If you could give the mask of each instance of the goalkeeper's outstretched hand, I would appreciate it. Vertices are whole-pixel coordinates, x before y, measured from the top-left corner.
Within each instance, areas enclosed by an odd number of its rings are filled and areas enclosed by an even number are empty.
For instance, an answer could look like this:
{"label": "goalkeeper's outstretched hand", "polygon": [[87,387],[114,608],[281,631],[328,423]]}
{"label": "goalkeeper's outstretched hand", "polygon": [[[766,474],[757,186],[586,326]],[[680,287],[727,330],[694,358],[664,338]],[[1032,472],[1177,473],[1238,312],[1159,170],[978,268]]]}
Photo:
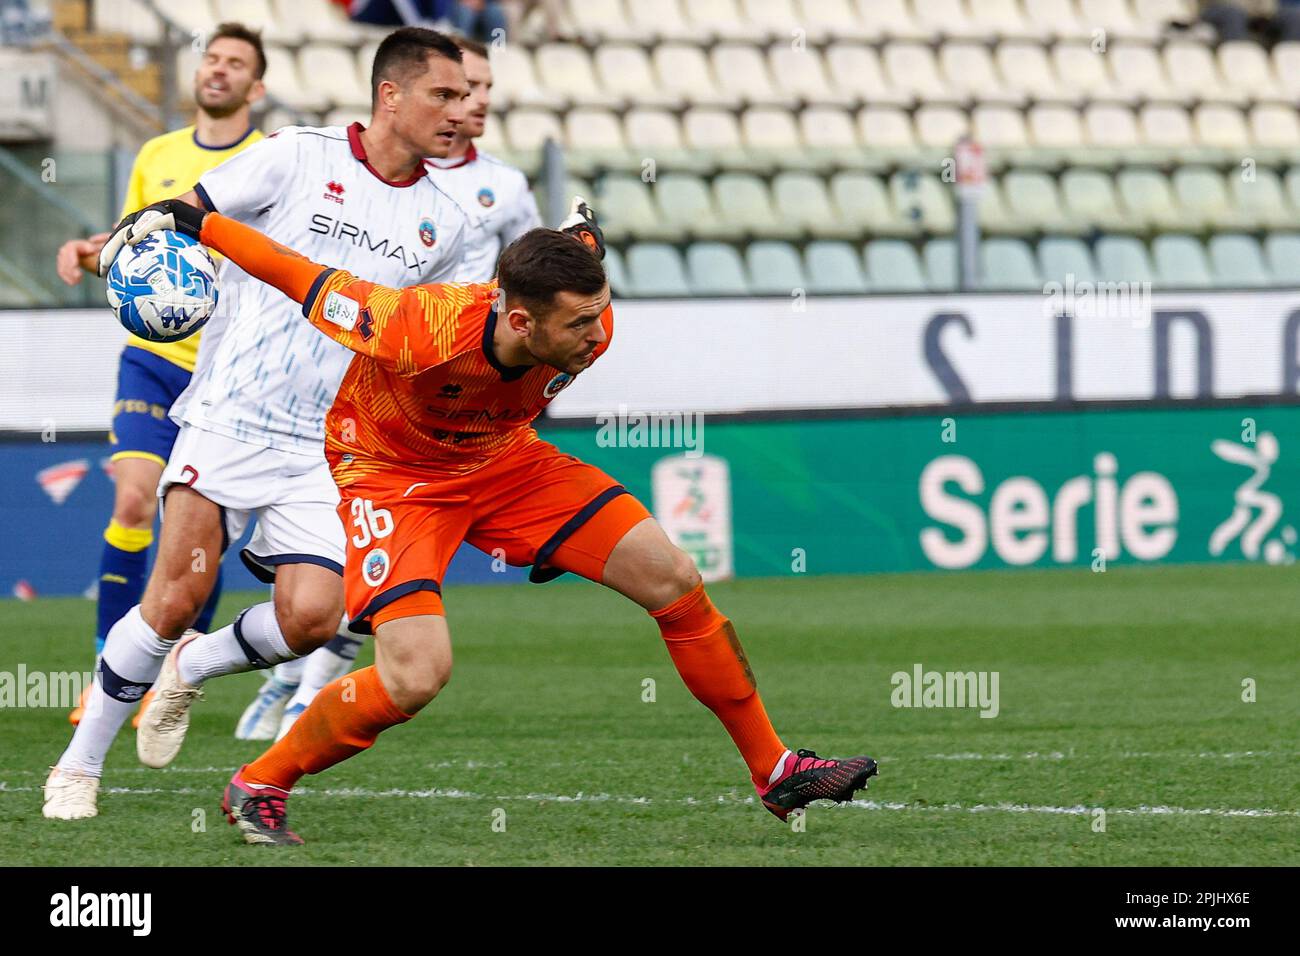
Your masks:
{"label": "goalkeeper's outstretched hand", "polygon": [[591,250],[598,258],[603,259],[605,255],[605,246],[603,234],[599,226],[594,212],[582,197],[574,196],[569,216],[559,225],[559,230],[579,240]]}
{"label": "goalkeeper's outstretched hand", "polygon": [[166,230],[180,232],[198,241],[206,211],[175,199],[170,199],[146,207],[125,217],[112,231],[100,252],[97,271],[99,276],[104,277],[124,245],[133,245],[149,233]]}

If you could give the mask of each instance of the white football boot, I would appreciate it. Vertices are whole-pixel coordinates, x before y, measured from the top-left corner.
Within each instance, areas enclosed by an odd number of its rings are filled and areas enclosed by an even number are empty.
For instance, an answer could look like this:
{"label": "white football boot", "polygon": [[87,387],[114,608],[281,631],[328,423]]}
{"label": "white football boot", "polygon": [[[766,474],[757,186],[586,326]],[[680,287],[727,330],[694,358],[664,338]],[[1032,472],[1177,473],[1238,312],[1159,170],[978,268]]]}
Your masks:
{"label": "white football boot", "polygon": [[202,699],[202,688],[188,685],[179,676],[177,664],[179,653],[187,643],[200,636],[199,632],[190,629],[186,631],[166,658],[161,671],[153,687],[154,697],[142,714],[136,737],[138,757],[144,765],[155,768],[166,767],[176,756],[182,747],[189,724],[191,706],[196,699]]}
{"label": "white football boot", "polygon": [[100,781],[99,777],[53,767],[43,787],[43,817],[51,819],[71,820],[97,817],[97,797]]}
{"label": "white football boot", "polygon": [[241,714],[234,733],[235,739],[269,741],[275,739],[288,703],[300,685],[286,682],[270,672],[256,697]]}

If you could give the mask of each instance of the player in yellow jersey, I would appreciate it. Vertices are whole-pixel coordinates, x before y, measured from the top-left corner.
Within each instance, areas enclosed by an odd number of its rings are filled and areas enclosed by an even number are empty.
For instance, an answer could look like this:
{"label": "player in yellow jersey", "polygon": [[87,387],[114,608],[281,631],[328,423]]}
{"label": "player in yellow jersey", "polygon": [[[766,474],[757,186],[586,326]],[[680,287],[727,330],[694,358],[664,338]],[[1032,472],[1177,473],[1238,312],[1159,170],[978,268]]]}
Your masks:
{"label": "player in yellow jersey", "polygon": [[[95,647],[98,656],[111,626],[142,598],[157,502],[157,486],[179,429],[166,415],[172,403],[185,388],[195,367],[200,334],[175,342],[155,342],[129,337],[120,359],[118,385],[110,436],[116,495],[100,566]],[[187,191],[201,175],[263,137],[251,124],[250,107],[264,95],[265,56],[259,34],[238,23],[223,23],[212,33],[194,79],[195,124],[156,137],[143,144],[133,166],[123,206],[123,215]],[[93,273],[107,233],[65,243],[58,252],[58,274],[70,286],[80,281],[82,269]],[[220,580],[194,626],[207,631],[220,594]],[[83,709],[80,704],[69,716],[73,725],[79,723]]]}

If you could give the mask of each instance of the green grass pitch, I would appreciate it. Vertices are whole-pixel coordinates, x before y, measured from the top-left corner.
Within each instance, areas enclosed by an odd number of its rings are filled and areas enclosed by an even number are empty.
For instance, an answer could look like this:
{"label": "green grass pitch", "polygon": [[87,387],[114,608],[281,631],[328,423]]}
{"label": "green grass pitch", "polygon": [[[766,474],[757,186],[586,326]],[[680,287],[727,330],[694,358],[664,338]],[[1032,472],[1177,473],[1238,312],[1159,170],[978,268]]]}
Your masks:
{"label": "green grass pitch", "polygon": [[[301,864],[474,865],[523,864],[1294,865],[1300,861],[1300,660],[1300,584],[1294,569],[1239,565],[1039,571],[750,580],[710,586],[716,604],[733,619],[752,661],[769,712],[787,744],[841,757],[864,751],[880,758],[881,775],[853,806],[813,805],[800,833],[762,811],[723,729],[681,686],[651,619],[623,598],[584,582],[447,589],[456,662],[449,688],[417,719],[384,735],[372,750],[314,778],[290,802],[291,823],[309,845],[288,851],[243,846],[216,809],[225,780],[265,745],[235,741],[230,729],[262,678],[251,674],[212,681],[196,712],[185,751],[167,772],[140,767],[129,727],[110,753],[98,819],[57,823],[40,818],[40,783],[71,731],[61,709],[0,709],[0,864],[145,865]],[[0,671],[85,669],[94,606],[81,599],[0,602]],[[891,675],[920,663],[929,671],[998,671],[1001,713],[989,720],[970,709],[904,709],[891,706]],[[220,621],[256,597],[233,593],[223,603]],[[1247,678],[1254,681],[1256,701],[1241,699]],[[654,680],[655,701],[644,702],[646,677]]]}

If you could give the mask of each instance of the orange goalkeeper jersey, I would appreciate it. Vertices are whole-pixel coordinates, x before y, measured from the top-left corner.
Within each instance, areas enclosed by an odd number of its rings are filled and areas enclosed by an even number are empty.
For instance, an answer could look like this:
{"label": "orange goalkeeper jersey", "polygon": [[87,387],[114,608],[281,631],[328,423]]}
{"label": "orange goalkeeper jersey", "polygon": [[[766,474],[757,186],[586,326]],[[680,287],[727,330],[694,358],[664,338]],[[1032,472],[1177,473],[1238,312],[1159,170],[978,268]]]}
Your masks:
{"label": "orange goalkeeper jersey", "polygon": [[[326,271],[317,276],[303,309],[314,326],[356,353],[326,420],[326,454],[339,487],[395,464],[425,468],[433,474],[451,476],[471,472],[516,447],[539,440],[531,423],[574,376],[547,365],[505,367],[496,359],[492,347],[497,313],[493,298],[496,283],[424,285],[395,290],[357,279],[342,271]],[[612,334],[612,308],[600,317],[608,337]],[[597,358],[608,345],[608,338],[595,352]]]}

